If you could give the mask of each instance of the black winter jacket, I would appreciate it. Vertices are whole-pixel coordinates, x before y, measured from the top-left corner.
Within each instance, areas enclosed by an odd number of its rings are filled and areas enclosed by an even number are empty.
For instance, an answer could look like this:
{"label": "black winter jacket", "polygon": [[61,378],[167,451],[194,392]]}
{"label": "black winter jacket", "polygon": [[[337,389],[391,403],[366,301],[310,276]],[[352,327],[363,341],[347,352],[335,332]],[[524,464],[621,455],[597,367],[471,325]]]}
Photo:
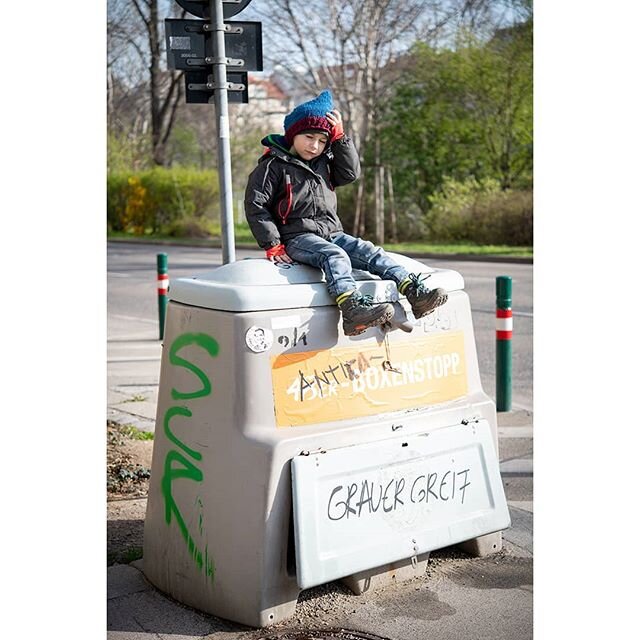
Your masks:
{"label": "black winter jacket", "polygon": [[308,162],[288,153],[283,136],[269,135],[261,141],[268,148],[249,177],[245,194],[245,213],[252,232],[261,248],[268,249],[303,233],[313,233],[326,239],[332,234],[344,230],[337,214],[337,199],[333,188],[351,183],[360,176],[360,160],[352,141],[346,136],[328,146],[321,155]]}

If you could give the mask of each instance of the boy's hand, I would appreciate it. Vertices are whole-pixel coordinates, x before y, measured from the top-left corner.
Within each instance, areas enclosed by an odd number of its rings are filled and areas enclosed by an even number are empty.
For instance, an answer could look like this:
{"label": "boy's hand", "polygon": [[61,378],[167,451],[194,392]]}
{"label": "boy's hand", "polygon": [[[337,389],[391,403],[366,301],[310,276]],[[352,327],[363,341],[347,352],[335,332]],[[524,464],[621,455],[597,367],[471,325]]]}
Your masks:
{"label": "boy's hand", "polygon": [[267,259],[273,262],[278,263],[285,263],[292,264],[293,260],[286,254],[285,249],[283,244],[279,244],[265,251]]}
{"label": "boy's hand", "polygon": [[331,133],[330,142],[333,142],[340,139],[344,136],[344,131],[343,126],[342,117],[339,111],[335,109],[327,113],[326,116],[327,120],[331,123],[333,128]]}

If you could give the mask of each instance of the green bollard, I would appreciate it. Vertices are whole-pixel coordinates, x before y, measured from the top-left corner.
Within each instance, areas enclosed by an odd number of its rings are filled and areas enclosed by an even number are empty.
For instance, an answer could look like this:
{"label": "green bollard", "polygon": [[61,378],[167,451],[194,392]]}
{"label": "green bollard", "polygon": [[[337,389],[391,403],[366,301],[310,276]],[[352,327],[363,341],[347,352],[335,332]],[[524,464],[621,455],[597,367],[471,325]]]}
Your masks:
{"label": "green bollard", "polygon": [[513,327],[512,312],[512,279],[508,276],[497,276],[496,281],[496,405],[497,411],[511,411],[512,365],[512,331]]}
{"label": "green bollard", "polygon": [[159,340],[163,339],[167,302],[167,296],[169,283],[168,268],[168,258],[166,253],[159,253],[157,256],[157,270],[158,292],[159,333]]}

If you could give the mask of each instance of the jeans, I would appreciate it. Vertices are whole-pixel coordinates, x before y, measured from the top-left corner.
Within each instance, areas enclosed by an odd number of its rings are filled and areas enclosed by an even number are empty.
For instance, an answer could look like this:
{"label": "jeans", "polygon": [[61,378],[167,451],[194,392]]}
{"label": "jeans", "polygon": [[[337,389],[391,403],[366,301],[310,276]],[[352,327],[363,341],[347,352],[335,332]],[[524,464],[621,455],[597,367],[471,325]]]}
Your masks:
{"label": "jeans", "polygon": [[325,275],[328,291],[334,298],[345,292],[356,289],[356,283],[352,275],[352,268],[367,271],[384,279],[392,279],[399,285],[410,273],[390,258],[381,247],[376,246],[370,242],[340,232],[331,235],[329,241],[311,233],[301,234],[286,242],[286,252],[294,261],[320,268]]}

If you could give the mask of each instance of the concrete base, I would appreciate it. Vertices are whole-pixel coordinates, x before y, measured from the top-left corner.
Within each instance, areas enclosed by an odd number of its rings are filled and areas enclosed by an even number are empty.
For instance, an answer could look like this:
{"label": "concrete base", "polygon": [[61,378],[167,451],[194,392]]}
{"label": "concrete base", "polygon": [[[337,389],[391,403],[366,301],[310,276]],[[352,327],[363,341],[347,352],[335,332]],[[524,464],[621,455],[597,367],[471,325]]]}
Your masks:
{"label": "concrete base", "polygon": [[499,552],[502,548],[502,532],[498,532],[485,535],[461,543],[456,546],[469,555],[476,557],[480,557]]}
{"label": "concrete base", "polygon": [[340,581],[356,595],[360,595],[371,590],[394,583],[404,582],[420,575],[424,575],[427,569],[429,553],[417,555],[417,564],[413,565],[410,559],[403,560],[393,563],[354,574],[341,579]]}

